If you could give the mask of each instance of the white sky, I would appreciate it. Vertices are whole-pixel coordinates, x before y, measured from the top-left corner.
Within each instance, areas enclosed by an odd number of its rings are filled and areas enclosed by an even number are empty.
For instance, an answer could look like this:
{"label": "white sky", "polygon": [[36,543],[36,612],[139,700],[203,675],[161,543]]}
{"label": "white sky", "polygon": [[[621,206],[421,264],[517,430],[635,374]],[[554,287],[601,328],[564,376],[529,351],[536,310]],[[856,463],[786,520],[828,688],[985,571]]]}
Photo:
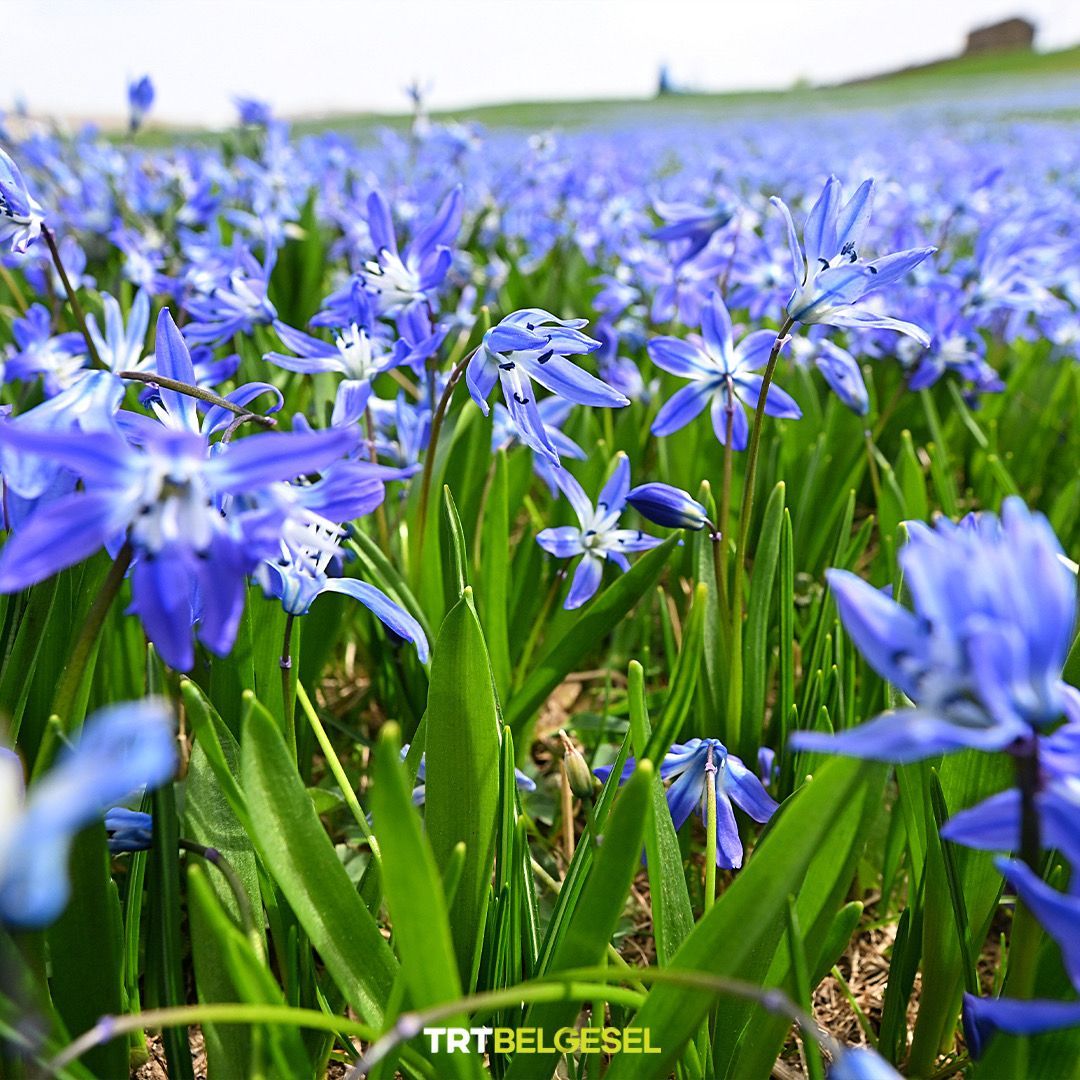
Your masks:
{"label": "white sky", "polygon": [[947,56],[960,50],[968,28],[1014,15],[1026,15],[1039,26],[1038,47],[1053,48],[1080,43],[1080,3],[1071,0],[529,0],[28,0],[0,0],[1,20],[13,37],[0,65],[0,107],[21,95],[33,110],[69,117],[115,118],[126,111],[126,79],[149,72],[157,87],[156,120],[216,125],[232,120],[231,94],[244,92],[270,101],[283,116],[333,111],[403,111],[403,86],[415,78],[429,85],[434,108],[478,103],[646,95],[654,90],[659,64],[668,63],[676,83],[712,90],[785,87],[800,77],[824,83]]}

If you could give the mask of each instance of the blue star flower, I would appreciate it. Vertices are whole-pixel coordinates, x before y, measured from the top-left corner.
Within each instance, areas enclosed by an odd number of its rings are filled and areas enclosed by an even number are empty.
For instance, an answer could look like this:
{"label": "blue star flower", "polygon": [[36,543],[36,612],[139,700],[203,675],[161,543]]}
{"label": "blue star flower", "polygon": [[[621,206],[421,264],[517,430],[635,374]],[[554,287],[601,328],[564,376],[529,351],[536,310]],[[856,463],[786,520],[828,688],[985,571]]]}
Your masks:
{"label": "blue star flower", "polygon": [[533,392],[532,380],[555,394],[573,403],[602,407],[625,407],[630,400],[567,358],[592,352],[600,347],[600,342],[580,332],[588,321],[581,319],[562,320],[542,309],[522,309],[509,315],[485,333],[482,343],[470,360],[465,374],[470,395],[486,416],[489,411],[487,399],[496,381],[500,382],[507,408],[522,441],[536,451],[559,463],[559,455],[549,438]]}
{"label": "blue star flower", "polygon": [[[734,814],[733,804],[759,823],[767,822],[778,807],[755,774],[718,740],[693,738],[684,744],[673,744],[661,763],[660,774],[662,779],[672,781],[667,791],[667,800],[675,829],[681,828],[695,808],[699,808],[704,822],[707,808],[707,788],[710,783],[714,786],[716,801],[717,867],[734,870],[742,866],[744,852]],[[637,764],[632,757],[625,764],[619,783],[629,780]],[[611,765],[594,771],[605,782],[611,771]]]}
{"label": "blue star flower", "polygon": [[918,326],[858,306],[858,302],[868,293],[901,279],[937,249],[933,247],[915,248],[888,255],[872,262],[861,262],[857,247],[870,216],[874,182],[867,179],[841,208],[841,183],[834,175],[828,181],[808,216],[801,246],[789,210],[780,198],[771,199],[785,217],[796,287],[787,305],[787,314],[796,322],[851,327],[892,329],[911,336],[926,346],[930,336]]}
{"label": "blue star flower", "polygon": [[5,151],[0,147],[0,243],[10,242],[10,251],[23,254],[40,235],[44,220],[44,209],[30,193],[18,167]]}
{"label": "blue star flower", "polygon": [[578,608],[595,594],[600,584],[605,560],[613,561],[623,571],[630,569],[626,554],[647,550],[661,544],[660,540],[635,529],[619,528],[618,523],[626,503],[630,484],[630,467],[626,455],[620,452],[613,474],[601,491],[595,507],[573,476],[565,468],[554,471],[555,480],[570,502],[579,520],[579,527],[563,526],[545,529],[537,535],[537,541],[544,550],[558,558],[572,558],[581,555],[564,607],[568,610]]}
{"label": "blue star flower", "polygon": [[[749,424],[743,407],[756,408],[763,377],[754,373],[766,364],[777,334],[769,329],[752,332],[735,345],[730,315],[719,293],[714,293],[701,312],[701,336],[692,335],[688,340],[672,337],[660,337],[649,342],[648,351],[653,362],[666,371],[690,380],[691,384],[677,391],[661,408],[652,424],[651,433],[661,437],[671,434],[692,421],[711,403],[711,419],[717,439],[724,444],[730,417],[733,450],[744,450],[748,442]],[[798,405],[786,392],[774,384],[769,387],[765,408],[766,416],[797,419],[802,415]]]}

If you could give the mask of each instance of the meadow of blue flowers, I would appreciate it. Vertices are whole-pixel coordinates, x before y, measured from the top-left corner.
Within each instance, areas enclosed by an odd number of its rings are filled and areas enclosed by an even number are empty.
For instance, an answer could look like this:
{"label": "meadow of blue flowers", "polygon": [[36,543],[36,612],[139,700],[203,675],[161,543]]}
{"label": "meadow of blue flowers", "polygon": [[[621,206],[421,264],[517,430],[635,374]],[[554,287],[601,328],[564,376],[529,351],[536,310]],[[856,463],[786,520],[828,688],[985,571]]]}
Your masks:
{"label": "meadow of blue flowers", "polygon": [[[155,1052],[174,1079],[261,1077],[733,1077],[1080,1077],[1080,647],[1076,635],[1080,490],[1080,138],[1066,121],[1007,118],[1004,101],[944,119],[926,107],[619,122],[564,132],[490,131],[417,113],[408,129],[298,136],[262,102],[241,99],[232,131],[159,149],[142,141],[154,85],[134,81],[125,139],[0,116],[0,478],[0,1076],[125,1077]],[[540,1030],[538,1046],[451,1053],[426,1032],[449,1028]],[[653,1054],[554,1045],[542,1036],[572,1027],[647,1030]],[[888,978],[867,992],[850,957],[870,942]],[[822,1007],[825,986],[845,997],[849,1024]]]}

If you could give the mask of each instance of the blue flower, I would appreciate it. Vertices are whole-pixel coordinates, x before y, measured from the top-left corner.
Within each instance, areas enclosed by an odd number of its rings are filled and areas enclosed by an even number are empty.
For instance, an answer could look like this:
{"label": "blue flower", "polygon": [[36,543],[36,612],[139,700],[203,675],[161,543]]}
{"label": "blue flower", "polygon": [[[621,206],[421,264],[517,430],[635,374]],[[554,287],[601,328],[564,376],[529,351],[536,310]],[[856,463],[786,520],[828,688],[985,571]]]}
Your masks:
{"label": "blue flower", "polygon": [[1005,501],[1000,520],[990,513],[958,525],[941,519],[934,529],[911,522],[910,539],[897,556],[915,609],[910,611],[846,570],[826,573],[845,629],[873,668],[914,702],[915,708],[891,711],[861,726],[832,735],[804,731],[793,736],[793,746],[900,763],[959,749],[1001,750],[1060,720],[1069,703],[1061,676],[1076,618],[1076,580],[1061,559],[1061,548],[1047,520],[1014,497]]}
{"label": "blue flower", "polygon": [[355,324],[340,332],[332,344],[315,338],[276,320],[273,326],[283,342],[296,356],[273,352],[265,354],[265,359],[287,370],[309,374],[332,372],[346,376],[338,388],[332,425],[337,426],[363,418],[372,390],[372,382],[377,375],[408,362],[410,350],[408,344],[401,338],[389,349],[382,340],[371,337],[366,330]]}
{"label": "blue flower", "polygon": [[243,125],[266,127],[270,124],[273,118],[272,108],[268,103],[255,98],[244,96],[234,96],[233,102],[238,112],[239,121]]}
{"label": "blue flower", "polygon": [[[684,744],[673,744],[661,763],[660,774],[662,779],[672,781],[667,791],[667,800],[675,829],[681,828],[696,807],[706,819],[708,784],[713,784],[716,797],[716,863],[719,868],[736,869],[743,865],[743,848],[734,814],[733,804],[759,823],[767,822],[778,807],[755,774],[737,757],[729,753],[724,745],[716,739],[693,738]],[[637,764],[632,757],[625,764],[620,783],[629,779]],[[594,770],[605,782],[611,771],[611,765]]]}
{"label": "blue flower", "polygon": [[[693,334],[689,340],[672,337],[660,337],[648,342],[650,358],[662,369],[692,381],[689,385],[679,390],[662,406],[652,424],[652,434],[662,437],[679,430],[698,416],[710,402],[712,423],[717,439],[724,444],[730,416],[733,450],[744,450],[747,444],[750,427],[743,407],[756,408],[763,376],[753,373],[766,365],[777,335],[769,329],[752,332],[735,345],[730,315],[719,293],[714,293],[701,312],[701,338]],[[802,415],[798,405],[786,392],[774,384],[769,387],[765,408],[766,416],[797,419]]]}
{"label": "blue flower", "polygon": [[660,482],[652,482],[632,488],[627,495],[627,503],[648,520],[663,527],[702,530],[709,522],[705,507],[692,498],[688,492]]}
{"label": "blue flower", "polygon": [[869,410],[869,395],[862,373],[857,362],[851,353],[827,340],[822,340],[819,344],[815,364],[823,376],[827,384],[841,401],[845,405],[858,415],[865,416]]}
{"label": "blue flower", "polygon": [[273,517],[284,519],[284,524],[276,524],[281,536],[277,556],[260,563],[253,576],[266,595],[279,599],[285,611],[294,616],[305,615],[317,596],[330,592],[351,596],[363,604],[399,637],[415,644],[420,661],[426,663],[430,655],[426,635],[417,620],[378,588],[354,578],[330,575],[331,563],[339,562],[343,553],[339,543],[346,533],[335,521],[353,520],[370,512],[384,500],[384,481],[409,474],[370,462],[342,462],[331,467],[320,481],[309,485],[276,485],[259,500],[266,505],[276,496],[284,503]]}
{"label": "blue flower", "polygon": [[[247,576],[261,557],[272,555],[276,539],[263,514],[255,531],[247,514],[230,512],[234,498],[324,468],[355,447],[358,436],[348,430],[251,436],[225,445],[210,446],[207,435],[223,422],[212,409],[201,423],[193,398],[162,388],[154,405],[160,421],[134,414],[121,415],[131,441],[116,431],[56,433],[7,422],[0,424],[0,444],[23,456],[39,459],[45,471],[61,464],[81,479],[84,488],[41,504],[10,538],[0,553],[0,592],[16,592],[92,555],[104,545],[115,551],[126,538],[133,550],[132,606],[166,662],[181,671],[193,666],[192,624],[198,622],[198,638],[213,652],[224,655],[233,645],[243,607]],[[189,385],[195,377],[190,353],[166,308],[157,322],[156,372]]]}
{"label": "blue flower", "polygon": [[104,819],[108,848],[111,854],[119,854],[147,850],[151,847],[153,838],[153,820],[150,814],[121,807],[113,807],[105,813]]}
{"label": "blue flower", "polygon": [[101,361],[112,373],[142,370],[151,365],[145,355],[145,341],[150,315],[150,298],[145,290],[140,289],[133,300],[125,329],[123,314],[118,301],[107,293],[101,293],[104,312],[104,332],[100,329],[93,313],[87,314],[87,327]]}
{"label": "blue flower", "polygon": [[154,101],[155,90],[149,75],[145,75],[140,78],[129,83],[127,92],[130,112],[130,131],[134,134],[141,126]]}
{"label": "blue flower", "polygon": [[686,241],[686,246],[678,253],[677,264],[691,260],[705,248],[716,232],[731,222],[735,207],[723,201],[712,207],[700,207],[685,203],[669,203],[658,201],[654,203],[655,212],[667,223],[650,233],[653,239],[665,242],[675,242]]}
{"label": "blue flower", "polygon": [[600,342],[580,332],[588,320],[563,320],[542,309],[522,309],[511,314],[486,332],[480,346],[468,362],[466,380],[471,396],[486,416],[489,411],[487,399],[496,381],[500,382],[507,408],[522,442],[559,464],[559,455],[549,438],[533,392],[531,380],[564,399],[579,404],[603,407],[624,407],[630,400],[569,360],[569,356],[587,354],[599,348]]}
{"label": "blue flower", "polygon": [[114,705],[91,715],[73,744],[61,753],[52,769],[32,786],[24,800],[21,762],[12,751],[0,748],[0,923],[20,929],[37,929],[51,924],[65,909],[71,891],[66,867],[72,841],[80,830],[103,817],[109,808],[145,787],[155,787],[167,782],[175,770],[177,757],[171,716],[164,703],[152,700]]}
{"label": "blue flower", "polygon": [[[964,994],[963,1021],[966,1040],[973,1058],[978,1060],[996,1030],[1018,1035],[1028,1035],[1080,1025],[1080,1001],[988,999]],[[1016,860],[998,859],[996,864],[1019,898],[1060,947],[1066,973],[1075,990],[1080,990],[1080,896],[1061,894],[1037,877],[1027,865]]]}
{"label": "blue flower", "polygon": [[194,320],[185,327],[185,335],[191,342],[217,345],[240,333],[249,334],[255,325],[270,325],[278,316],[268,296],[269,282],[276,260],[276,250],[269,245],[262,265],[246,248],[240,251],[235,264],[219,279],[211,281],[203,293],[188,298],[184,305]]}
{"label": "blue flower", "polygon": [[452,261],[450,245],[460,228],[463,203],[462,189],[456,186],[444,200],[429,223],[400,252],[389,206],[380,192],[372,192],[368,200],[368,226],[377,257],[366,264],[361,274],[365,287],[376,297],[380,314],[390,313],[427,298],[443,283]]}
{"label": "blue flower", "polygon": [[847,1047],[842,1050],[834,1061],[828,1073],[829,1080],[901,1080],[901,1074],[875,1051],[867,1047]]}
{"label": "blue flower", "polygon": [[0,244],[10,240],[10,251],[23,254],[40,235],[44,220],[44,209],[29,192],[19,168],[4,150],[0,147]]}
{"label": "blue flower", "polygon": [[796,287],[787,305],[787,314],[796,322],[851,327],[892,329],[911,336],[926,346],[930,337],[919,327],[857,305],[866,294],[901,279],[937,249],[933,247],[915,248],[892,254],[869,263],[861,261],[857,247],[870,216],[874,182],[867,179],[841,208],[841,182],[833,175],[828,181],[808,216],[801,246],[789,210],[782,200],[774,196],[771,200],[785,216]]}
{"label": "blue flower", "polygon": [[87,358],[86,345],[81,334],[72,331],[53,335],[51,314],[43,304],[33,304],[23,317],[14,319],[11,326],[16,348],[6,361],[7,377],[29,381],[41,375],[46,395],[51,397],[72,385],[84,370]]}
{"label": "blue flower", "polygon": [[545,529],[537,535],[537,541],[544,550],[558,558],[581,556],[564,606],[567,610],[578,608],[595,594],[600,584],[605,560],[611,560],[623,571],[630,569],[626,554],[650,549],[660,544],[660,540],[634,529],[618,528],[618,522],[627,501],[630,477],[629,460],[621,451],[612,475],[601,491],[595,507],[573,476],[564,469],[555,470],[554,478],[570,502],[579,520],[579,527],[563,526]]}

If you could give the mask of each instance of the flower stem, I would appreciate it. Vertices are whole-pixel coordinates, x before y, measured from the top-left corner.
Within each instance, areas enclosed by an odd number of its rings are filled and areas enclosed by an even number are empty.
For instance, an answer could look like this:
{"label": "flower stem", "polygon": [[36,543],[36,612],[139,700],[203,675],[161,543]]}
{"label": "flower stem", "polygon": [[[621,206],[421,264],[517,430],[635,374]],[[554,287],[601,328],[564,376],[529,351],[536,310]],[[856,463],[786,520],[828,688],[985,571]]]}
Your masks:
{"label": "flower stem", "polygon": [[48,247],[50,254],[66,293],[71,309],[80,331],[86,343],[89,355],[95,367],[103,368],[102,362],[88,328],[84,311],[64,267],[54,235],[48,226],[43,225],[41,231]]}
{"label": "flower stem", "polygon": [[794,320],[788,315],[784,320],[777,333],[764,373],[756,407],[748,449],[731,588],[729,596],[731,623],[728,716],[728,733],[729,745],[740,746],[742,714],[742,649],[743,593],[746,568],[748,538],[753,509],[757,466],[766,401],[780,352],[794,324]]}
{"label": "flower stem", "polygon": [[703,913],[707,915],[714,905],[716,892],[717,820],[716,779],[717,768],[713,756],[713,749],[711,744],[708,749],[705,770],[706,798],[706,845],[705,886]]}
{"label": "flower stem", "polygon": [[138,381],[150,386],[164,388],[225,409],[236,415],[241,422],[254,421],[265,427],[271,428],[276,426],[277,421],[274,417],[252,412],[217,394],[197,386],[168,378],[154,372],[123,371],[118,374],[121,379]]}
{"label": "flower stem", "polygon": [[291,648],[295,617],[292,613],[287,613],[283,635],[282,648],[279,664],[281,675],[281,682],[283,709],[283,718],[288,744],[295,760],[297,753],[297,744],[295,722],[295,703],[293,695],[293,659],[291,653]]}
{"label": "flower stem", "polygon": [[249,896],[235,868],[225,859],[217,848],[205,846],[181,837],[179,841],[180,849],[199,856],[217,868],[225,878],[236,902],[244,931],[252,945],[256,955],[261,955],[263,950],[261,937],[258,930]]}
{"label": "flower stem", "polygon": [[1017,778],[1021,799],[1020,857],[1036,875],[1041,875],[1040,867],[1042,846],[1040,824],[1036,800],[1040,782],[1038,738],[1033,735],[1015,755]]}
{"label": "flower stem", "polygon": [[337,783],[346,803],[362,833],[370,846],[373,860],[381,866],[381,852],[365,815],[359,803],[354,790],[344,770],[321,721],[302,683],[297,680],[296,687],[297,698],[316,737],[327,764]]}
{"label": "flower stem", "polygon": [[462,358],[452,370],[433,414],[428,445],[426,450],[421,483],[418,520],[418,554],[422,551],[434,464],[438,443],[446,413],[457,385],[465,371],[472,354],[470,353]]}

